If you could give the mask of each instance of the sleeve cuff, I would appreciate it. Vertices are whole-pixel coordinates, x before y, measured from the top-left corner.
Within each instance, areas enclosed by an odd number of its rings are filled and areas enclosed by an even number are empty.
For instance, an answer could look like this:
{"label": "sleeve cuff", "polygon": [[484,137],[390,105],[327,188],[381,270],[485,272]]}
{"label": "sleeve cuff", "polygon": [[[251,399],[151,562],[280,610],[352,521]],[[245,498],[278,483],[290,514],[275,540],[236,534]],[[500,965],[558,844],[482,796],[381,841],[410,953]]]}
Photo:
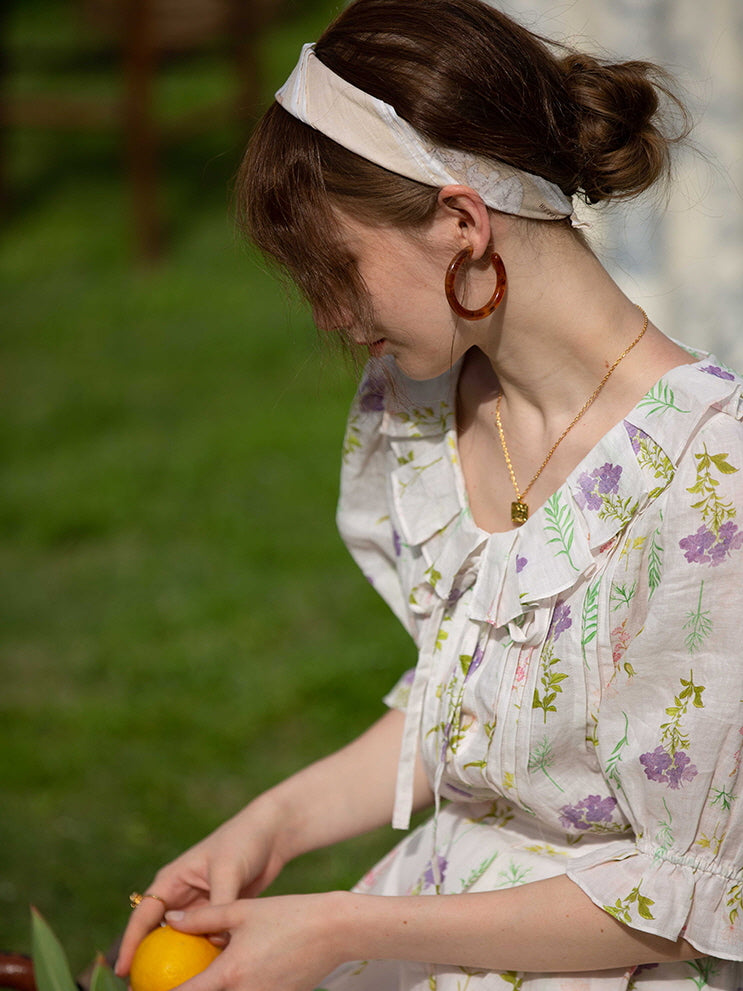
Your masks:
{"label": "sleeve cuff", "polygon": [[638,846],[629,850],[621,841],[571,861],[566,875],[583,890],[594,903],[619,921],[633,928],[674,941],[684,938],[703,954],[729,960],[743,961],[743,869],[707,860],[660,850],[645,852]]}

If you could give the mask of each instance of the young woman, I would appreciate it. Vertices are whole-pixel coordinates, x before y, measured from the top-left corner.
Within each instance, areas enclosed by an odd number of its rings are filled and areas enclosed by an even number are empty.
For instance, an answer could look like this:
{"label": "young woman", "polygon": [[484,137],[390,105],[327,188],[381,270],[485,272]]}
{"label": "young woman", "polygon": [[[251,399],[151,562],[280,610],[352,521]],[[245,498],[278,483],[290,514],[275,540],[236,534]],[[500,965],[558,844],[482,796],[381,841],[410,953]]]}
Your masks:
{"label": "young woman", "polygon": [[[571,220],[575,197],[595,203],[640,194],[664,176],[671,142],[661,108],[677,109],[660,72],[644,62],[606,64],[545,42],[478,0],[356,0],[303,56],[255,134],[240,179],[248,228],[259,245],[288,270],[311,301],[318,325],[372,355],[349,420],[339,515],[340,530],[362,568],[413,636],[419,660],[388,697],[390,711],[353,743],[256,799],[208,838],[160,871],[133,913],[118,969],[126,974],[136,942],[163,917],[183,931],[230,934],[227,949],[187,991],[357,991],[501,989],[612,991],[743,987],[743,667],[740,656],[743,476],[742,381],[712,358],[689,351],[662,334],[608,276]],[[429,806],[434,813],[352,891],[257,899],[288,859],[390,821],[405,829],[412,810]]]}

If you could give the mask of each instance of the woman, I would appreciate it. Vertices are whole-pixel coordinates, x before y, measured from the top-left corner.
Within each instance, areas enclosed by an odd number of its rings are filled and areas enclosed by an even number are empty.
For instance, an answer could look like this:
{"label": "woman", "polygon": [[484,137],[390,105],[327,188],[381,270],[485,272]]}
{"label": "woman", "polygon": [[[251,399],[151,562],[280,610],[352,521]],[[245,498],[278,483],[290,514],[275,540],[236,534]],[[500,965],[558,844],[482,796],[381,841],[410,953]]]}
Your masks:
{"label": "woman", "polygon": [[[549,45],[478,0],[356,0],[303,56],[258,129],[240,176],[248,226],[256,242],[291,273],[312,304],[318,325],[372,354],[349,421],[339,514],[340,530],[360,565],[409,630],[418,648],[418,663],[389,696],[390,711],[347,748],[279,784],[161,872],[135,910],[122,949],[118,972],[126,973],[136,942],[163,917],[185,932],[229,933],[229,947],[188,991],[347,989],[603,989],[743,986],[743,837],[740,781],[743,681],[737,648],[743,537],[736,521],[742,498],[741,380],[710,357],[695,355],[663,335],[607,276],[572,219],[574,196],[597,202],[638,195],[666,172],[670,145],[660,109],[670,96],[660,73],[646,63],[607,64]],[[355,891],[256,899],[291,857],[389,822],[407,828],[411,811],[433,805],[435,814],[368,874]]]}

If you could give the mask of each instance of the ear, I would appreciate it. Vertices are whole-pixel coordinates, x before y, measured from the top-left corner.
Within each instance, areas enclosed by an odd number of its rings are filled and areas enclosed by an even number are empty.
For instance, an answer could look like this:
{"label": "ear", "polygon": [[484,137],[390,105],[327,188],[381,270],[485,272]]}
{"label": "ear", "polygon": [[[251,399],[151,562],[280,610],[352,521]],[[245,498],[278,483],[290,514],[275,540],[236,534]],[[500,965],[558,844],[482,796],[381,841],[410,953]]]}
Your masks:
{"label": "ear", "polygon": [[470,246],[473,250],[472,260],[477,260],[483,256],[490,245],[492,237],[490,213],[481,196],[470,187],[462,185],[447,185],[440,190],[438,196],[438,209],[439,219],[449,228],[453,228],[456,243],[463,247]]}

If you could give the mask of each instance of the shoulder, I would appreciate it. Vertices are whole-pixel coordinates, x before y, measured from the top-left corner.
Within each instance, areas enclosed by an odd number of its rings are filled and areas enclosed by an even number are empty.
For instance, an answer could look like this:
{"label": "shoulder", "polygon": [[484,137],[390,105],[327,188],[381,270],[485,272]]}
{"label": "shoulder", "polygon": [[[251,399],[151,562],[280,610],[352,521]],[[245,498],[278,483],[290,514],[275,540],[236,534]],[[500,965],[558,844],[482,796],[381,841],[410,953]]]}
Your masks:
{"label": "shoulder", "polygon": [[718,575],[723,573],[722,564],[739,565],[737,552],[743,547],[743,532],[738,528],[743,512],[743,379],[712,357],[675,369],[655,386],[638,406],[638,413],[629,429],[635,455],[647,474],[655,468],[660,475],[660,459],[650,450],[655,445],[662,450],[668,484],[648,517],[654,532],[665,545],[667,564],[675,558],[682,569],[711,566]]}
{"label": "shoulder", "polygon": [[700,454],[709,445],[728,445],[736,451],[743,449],[743,379],[711,356],[691,364],[678,366],[662,377],[640,401],[624,422],[636,458],[643,469],[653,465],[648,453],[661,451],[670,469],[669,474],[676,484],[694,470]]}

